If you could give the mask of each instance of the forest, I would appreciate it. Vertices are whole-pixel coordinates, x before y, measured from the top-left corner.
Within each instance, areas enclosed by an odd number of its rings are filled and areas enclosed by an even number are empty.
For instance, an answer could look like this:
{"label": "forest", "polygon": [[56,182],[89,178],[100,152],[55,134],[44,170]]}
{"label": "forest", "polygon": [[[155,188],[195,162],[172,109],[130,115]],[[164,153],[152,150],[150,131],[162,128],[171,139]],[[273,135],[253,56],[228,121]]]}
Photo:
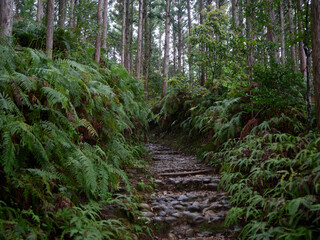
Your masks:
{"label": "forest", "polygon": [[[199,239],[319,239],[320,231],[320,0],[26,0],[0,0],[0,233],[0,239]],[[149,142],[167,144],[197,157],[199,163],[209,166],[219,178],[217,190],[227,193],[230,207],[223,217],[223,232],[207,233],[215,223],[211,220],[187,235],[173,235],[165,230],[172,226],[163,227],[147,218],[159,214],[145,211],[161,182],[147,170],[156,162],[148,148]],[[209,171],[184,162],[177,159],[176,165],[187,164],[191,175]],[[233,235],[224,235],[228,227]],[[172,172],[161,175],[186,174]],[[197,215],[184,211],[187,216]]]}

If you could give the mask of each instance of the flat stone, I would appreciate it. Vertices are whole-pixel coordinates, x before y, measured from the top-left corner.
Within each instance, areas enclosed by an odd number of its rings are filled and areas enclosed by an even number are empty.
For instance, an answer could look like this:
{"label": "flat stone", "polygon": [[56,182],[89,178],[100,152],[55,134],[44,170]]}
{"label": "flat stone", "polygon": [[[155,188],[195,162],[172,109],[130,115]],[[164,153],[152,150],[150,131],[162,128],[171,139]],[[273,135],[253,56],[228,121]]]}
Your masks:
{"label": "flat stone", "polygon": [[144,209],[146,209],[150,211],[151,211],[151,206],[148,204],[144,203],[140,203],[140,205],[139,206]]}
{"label": "flat stone", "polygon": [[179,195],[178,201],[187,201],[189,198],[185,195],[181,195],[180,197]]}
{"label": "flat stone", "polygon": [[158,216],[163,217],[167,215],[168,214],[164,211],[162,211],[158,213]]}
{"label": "flat stone", "polygon": [[179,201],[175,200],[170,203],[173,205],[178,205],[179,203]]}
{"label": "flat stone", "polygon": [[200,209],[199,205],[190,205],[192,206],[188,206],[187,209],[188,211],[193,212],[201,211],[201,207]]}
{"label": "flat stone", "polygon": [[142,214],[146,217],[150,218],[154,217],[154,214],[151,212],[142,212]]}
{"label": "flat stone", "polygon": [[215,191],[218,189],[218,184],[216,183],[208,183],[210,184],[206,184],[206,187],[208,190]]}
{"label": "flat stone", "polygon": [[174,207],[178,210],[184,210],[186,208],[184,206],[180,205],[175,205]]}
{"label": "flat stone", "polygon": [[168,216],[170,217],[165,217],[165,222],[170,223],[172,223],[176,221],[177,219],[177,218],[173,216]]}
{"label": "flat stone", "polygon": [[153,220],[154,223],[158,223],[158,224],[163,222],[163,218],[161,217],[154,217]]}

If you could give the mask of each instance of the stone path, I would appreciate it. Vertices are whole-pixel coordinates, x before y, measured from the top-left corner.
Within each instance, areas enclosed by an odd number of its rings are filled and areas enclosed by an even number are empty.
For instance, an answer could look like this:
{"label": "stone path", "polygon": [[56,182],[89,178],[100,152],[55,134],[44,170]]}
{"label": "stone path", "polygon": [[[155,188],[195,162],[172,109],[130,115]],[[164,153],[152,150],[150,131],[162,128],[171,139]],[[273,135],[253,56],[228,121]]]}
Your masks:
{"label": "stone path", "polygon": [[146,146],[153,157],[153,161],[150,167],[151,174],[153,175],[157,186],[156,192],[150,195],[146,208],[150,211],[145,211],[144,214],[156,232],[156,239],[166,239],[170,240],[183,239],[195,240],[228,239],[235,239],[234,230],[225,228],[224,220],[229,207],[227,194],[217,191],[219,180],[219,176],[212,173],[207,165],[198,162],[195,157],[186,155],[159,144],[147,144]]}

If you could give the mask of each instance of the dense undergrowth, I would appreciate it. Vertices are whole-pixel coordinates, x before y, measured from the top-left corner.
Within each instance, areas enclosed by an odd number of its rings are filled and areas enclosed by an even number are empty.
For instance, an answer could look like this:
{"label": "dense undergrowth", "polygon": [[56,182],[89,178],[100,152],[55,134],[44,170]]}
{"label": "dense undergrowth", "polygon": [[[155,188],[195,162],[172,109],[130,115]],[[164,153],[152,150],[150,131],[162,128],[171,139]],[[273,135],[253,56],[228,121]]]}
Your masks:
{"label": "dense undergrowth", "polygon": [[[139,224],[137,212],[137,204],[133,199],[125,168],[138,166],[142,161],[138,160],[144,150],[137,139],[147,128],[148,105],[143,101],[144,96],[141,86],[120,66],[115,64],[101,67],[90,61],[85,65],[66,57],[50,60],[40,51],[29,48],[18,46],[15,49],[8,44],[0,44],[0,126],[1,180],[0,195],[0,239],[131,239],[134,233],[145,232]],[[129,215],[125,218],[113,218],[114,211],[108,210],[107,206],[118,206],[115,210]],[[124,184],[128,194],[124,195],[118,191]]]}
{"label": "dense undergrowth", "polygon": [[319,197],[320,177],[320,155],[318,149],[320,139],[315,131],[308,131],[307,126],[305,104],[303,96],[305,88],[301,76],[295,74],[289,69],[282,67],[266,67],[256,66],[252,77],[254,81],[252,85],[246,84],[246,79],[242,82],[222,82],[212,85],[210,89],[173,82],[166,97],[154,110],[161,128],[165,131],[183,133],[195,141],[201,142],[202,146],[198,153],[199,157],[221,171],[222,177],[220,186],[230,194],[233,207],[229,212],[226,219],[227,224],[244,226],[240,235],[240,239],[317,239],[320,233],[320,201]]}

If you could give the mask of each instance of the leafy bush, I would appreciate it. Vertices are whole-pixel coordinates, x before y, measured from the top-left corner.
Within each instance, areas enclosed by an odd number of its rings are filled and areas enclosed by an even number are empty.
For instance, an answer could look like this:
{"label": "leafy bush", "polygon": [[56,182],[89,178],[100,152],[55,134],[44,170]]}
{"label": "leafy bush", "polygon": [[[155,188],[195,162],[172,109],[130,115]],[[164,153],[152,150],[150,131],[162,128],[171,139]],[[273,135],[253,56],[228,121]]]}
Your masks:
{"label": "leafy bush", "polygon": [[[47,59],[43,53],[29,48],[21,48],[17,51],[6,45],[0,45],[0,82],[0,141],[1,201],[0,214],[2,225],[2,236],[9,239],[25,238],[27,236],[35,236],[29,238],[44,238],[68,234],[69,238],[77,236],[88,239],[92,237],[96,239],[112,238],[113,230],[122,229],[119,222],[101,219],[96,208],[89,209],[89,205],[80,205],[90,200],[105,201],[118,189],[120,182],[124,182],[130,192],[130,188],[124,168],[129,165],[134,165],[142,151],[130,142],[129,134],[134,132],[138,137],[139,131],[145,130],[147,125],[148,107],[143,100],[143,90],[126,72],[122,67],[113,66],[109,69],[102,69],[95,65],[89,66],[74,61],[58,59],[54,61]],[[67,218],[50,226],[56,220],[63,216]]]}

